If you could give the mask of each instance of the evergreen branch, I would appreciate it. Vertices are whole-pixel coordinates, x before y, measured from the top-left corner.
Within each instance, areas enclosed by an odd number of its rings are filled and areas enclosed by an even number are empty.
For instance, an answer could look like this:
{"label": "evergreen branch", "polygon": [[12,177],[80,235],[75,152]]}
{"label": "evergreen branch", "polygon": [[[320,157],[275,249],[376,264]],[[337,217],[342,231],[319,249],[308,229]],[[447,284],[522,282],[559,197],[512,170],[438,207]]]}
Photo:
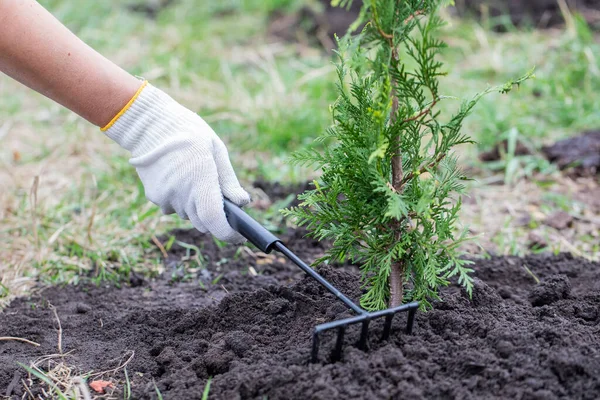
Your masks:
{"label": "evergreen branch", "polygon": [[409,172],[403,179],[401,184],[403,186],[407,183],[411,181],[416,177],[438,165],[445,157],[447,153],[440,153],[434,160],[426,164],[425,164],[418,168],[416,173],[413,171]]}
{"label": "evergreen branch", "polygon": [[435,106],[437,104],[438,100],[439,99],[435,98],[434,99],[429,106],[425,109],[421,111],[416,115],[412,117],[405,119],[401,122],[402,124],[414,121],[419,119],[427,114],[429,114]]}
{"label": "evergreen branch", "polygon": [[[337,83],[338,98],[331,107],[333,124],[321,137],[319,144],[296,153],[292,160],[319,168],[323,173],[314,188],[298,196],[300,204],[282,212],[309,230],[309,237],[332,240],[332,246],[314,263],[350,260],[360,266],[362,284],[366,292],[361,299],[362,306],[372,311],[407,298],[420,301],[423,308],[430,307],[432,300],[438,299],[438,289],[448,284],[453,276],[470,294],[473,284],[469,263],[462,258],[459,247],[469,238],[464,231],[458,236],[457,228],[465,177],[458,167],[452,147],[473,141],[461,131],[464,119],[470,114],[481,97],[492,92],[507,92],[533,76],[533,71],[504,85],[489,88],[463,103],[454,115],[445,121],[437,106],[446,96],[439,96],[439,79],[445,75],[439,55],[445,44],[435,36],[445,22],[436,15],[441,0],[370,0],[363,3],[360,20],[369,21],[366,28],[354,39],[348,34],[338,42]],[[426,172],[431,173],[430,179],[420,177]],[[349,4],[349,0],[338,0],[340,4]],[[401,59],[398,54],[406,54],[408,59]]]}

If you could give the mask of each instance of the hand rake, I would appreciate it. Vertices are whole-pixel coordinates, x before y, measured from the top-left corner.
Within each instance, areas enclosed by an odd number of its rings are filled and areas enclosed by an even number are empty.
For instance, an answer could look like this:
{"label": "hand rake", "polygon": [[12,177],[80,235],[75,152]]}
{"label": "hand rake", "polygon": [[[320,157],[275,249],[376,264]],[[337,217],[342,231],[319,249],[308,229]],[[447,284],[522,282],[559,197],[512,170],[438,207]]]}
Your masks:
{"label": "hand rake", "polygon": [[240,208],[225,198],[224,208],[228,221],[233,228],[263,252],[269,253],[273,250],[279,251],[338,298],[349,308],[359,315],[341,320],[324,323],[316,326],[312,336],[312,344],[311,361],[316,362],[318,358],[319,346],[319,333],[330,330],[337,330],[337,337],[331,360],[336,361],[341,358],[344,336],[347,327],[356,324],[362,324],[360,338],[358,342],[359,348],[366,351],[369,325],[370,321],[377,318],[385,317],[382,340],[389,339],[393,318],[396,313],[408,311],[406,330],[407,335],[411,333],[415,316],[419,303],[415,302],[376,312],[368,312],[357,305],[298,257],[284,245],[282,241],[253,219]]}

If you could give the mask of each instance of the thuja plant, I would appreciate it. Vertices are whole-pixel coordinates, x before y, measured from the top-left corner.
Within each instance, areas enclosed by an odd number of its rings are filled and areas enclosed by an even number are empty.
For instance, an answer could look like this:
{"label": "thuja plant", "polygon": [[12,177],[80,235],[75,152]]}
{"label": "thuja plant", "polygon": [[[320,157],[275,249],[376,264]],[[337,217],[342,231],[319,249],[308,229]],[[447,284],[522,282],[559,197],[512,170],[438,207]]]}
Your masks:
{"label": "thuja plant", "polygon": [[[283,211],[286,215],[295,217],[298,224],[306,226],[313,238],[332,240],[332,246],[316,263],[350,260],[360,266],[365,290],[361,303],[364,308],[373,310],[400,305],[405,300],[420,300],[425,308],[432,299],[438,299],[438,287],[446,285],[454,275],[470,294],[473,284],[469,262],[462,257],[460,246],[469,239],[466,229],[458,230],[458,219],[466,177],[457,166],[456,146],[472,143],[471,137],[461,131],[463,122],[483,95],[496,91],[506,93],[531,75],[486,90],[455,107],[455,114],[443,119],[442,107],[457,99],[440,93],[439,80],[446,74],[438,53],[446,46],[436,35],[444,23],[437,13],[444,2],[440,0],[365,0],[359,19],[351,29],[365,24],[360,34],[338,41],[337,85],[339,97],[331,107],[334,124],[319,140],[320,144],[295,153],[293,161],[314,166],[322,171],[320,179],[314,182],[315,188],[299,195],[300,205]],[[339,5],[346,6],[350,1],[341,0]]]}

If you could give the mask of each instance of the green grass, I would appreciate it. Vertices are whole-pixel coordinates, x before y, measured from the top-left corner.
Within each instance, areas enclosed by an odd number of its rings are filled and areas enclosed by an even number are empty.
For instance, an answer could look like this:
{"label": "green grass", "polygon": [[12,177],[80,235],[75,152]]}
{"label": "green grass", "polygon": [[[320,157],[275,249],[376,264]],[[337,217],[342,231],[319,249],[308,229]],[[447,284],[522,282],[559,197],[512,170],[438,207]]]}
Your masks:
{"label": "green grass", "polygon": [[[155,84],[162,87],[204,87],[197,97],[211,99],[188,105],[210,121],[217,132],[235,142],[235,149],[246,151],[289,152],[308,142],[326,128],[330,122],[328,106],[336,97],[329,56],[314,51],[310,56],[299,58],[293,46],[270,45],[266,33],[269,12],[280,8],[293,10],[302,3],[296,0],[200,2],[185,0],[163,10],[153,22],[138,14],[123,11],[123,3],[118,1],[92,2],[86,7],[79,7],[76,2],[52,0],[43,3],[85,40],[105,54],[111,54],[136,43],[139,53],[125,66],[133,73],[142,75],[150,73]],[[600,46],[582,19],[574,16],[575,28],[570,31],[517,31],[509,26],[509,32],[501,34],[486,30],[479,23],[452,21],[445,35],[450,45],[444,56],[450,74],[443,82],[446,94],[465,98],[490,85],[521,75],[535,65],[537,79],[526,83],[518,94],[491,96],[482,100],[467,127],[483,149],[488,149],[515,131],[538,147],[544,142],[600,125],[600,97],[595,95],[600,88]],[[307,75],[322,67],[325,72],[305,82]],[[228,112],[230,117],[219,117]]]}
{"label": "green grass", "polygon": [[485,31],[477,24],[469,23],[454,25],[450,30],[450,43],[456,42],[459,46],[451,46],[446,52],[448,64],[454,66],[447,82],[459,91],[504,81],[518,75],[532,67],[536,66],[536,79],[523,85],[519,93],[506,96],[491,96],[482,100],[470,120],[468,126],[479,143],[481,149],[489,149],[499,141],[506,139],[514,131],[538,148],[543,144],[600,125],[600,115],[596,111],[600,105],[600,98],[597,94],[600,87],[600,60],[594,55],[599,54],[600,46],[582,19],[576,18],[576,29],[569,31],[530,31],[501,34]]}
{"label": "green grass", "polygon": [[208,400],[212,378],[209,378],[206,383],[202,396],[202,400]]}
{"label": "green grass", "polygon": [[[49,395],[54,399],[61,400],[68,400],[70,396],[62,392],[55,382],[54,382],[45,374],[38,369],[29,367],[21,363],[17,362],[17,364],[26,370],[30,374],[37,378],[41,381],[48,386]],[[76,398],[75,396],[71,398]]]}

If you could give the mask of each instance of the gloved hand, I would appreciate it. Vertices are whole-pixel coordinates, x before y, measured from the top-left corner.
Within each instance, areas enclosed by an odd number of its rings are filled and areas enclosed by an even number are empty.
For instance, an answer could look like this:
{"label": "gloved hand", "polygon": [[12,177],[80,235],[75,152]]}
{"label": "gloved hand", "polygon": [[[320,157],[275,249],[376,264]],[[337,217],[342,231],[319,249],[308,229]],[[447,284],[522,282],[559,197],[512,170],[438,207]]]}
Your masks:
{"label": "gloved hand", "polygon": [[233,169],[225,145],[203,119],[178,103],[165,93],[145,82],[136,95],[129,103],[103,130],[107,136],[132,153],[131,163],[136,169],[145,189],[146,196],[150,201],[159,206],[165,215],[176,212],[180,217],[191,221],[195,228],[202,232],[209,232],[219,239],[230,242],[244,242],[243,237],[233,230],[227,222],[223,207],[223,195],[239,206],[247,204],[250,200],[249,194],[240,186]]}

